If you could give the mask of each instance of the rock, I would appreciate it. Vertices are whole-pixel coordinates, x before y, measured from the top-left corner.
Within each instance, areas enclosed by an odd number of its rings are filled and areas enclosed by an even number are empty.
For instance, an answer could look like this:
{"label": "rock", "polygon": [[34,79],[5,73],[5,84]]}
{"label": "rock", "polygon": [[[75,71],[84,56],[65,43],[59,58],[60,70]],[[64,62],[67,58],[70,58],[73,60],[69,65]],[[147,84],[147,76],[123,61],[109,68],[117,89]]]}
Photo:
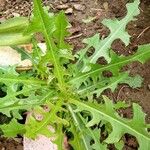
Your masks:
{"label": "rock", "polygon": [[74,4],[73,6],[76,10],[81,11],[85,10],[86,6],[85,8],[85,5],[78,4]]}
{"label": "rock", "polygon": [[65,14],[72,14],[73,13],[73,9],[72,8],[68,8],[65,12]]}
{"label": "rock", "polygon": [[[21,58],[21,54],[20,54],[15,50],[8,46],[1,46],[0,49],[0,66],[5,66],[3,67],[7,66],[18,65],[20,67],[30,67],[32,66],[32,62],[30,60],[26,59],[22,61]],[[45,43],[38,43],[38,45],[41,49],[43,52],[44,54],[46,51],[46,47]],[[22,45],[22,46],[27,52],[31,53],[32,47],[31,45]]]}
{"label": "rock", "polygon": [[57,5],[56,8],[60,10],[62,10],[63,8],[63,10],[68,8],[70,7],[66,4],[61,4],[63,5]]}
{"label": "rock", "polygon": [[15,12],[11,14],[15,17],[19,17],[21,15],[19,13],[15,13]]}
{"label": "rock", "polygon": [[148,84],[148,88],[150,91],[150,84]]}
{"label": "rock", "polygon": [[58,149],[56,144],[52,143],[50,139],[51,138],[44,137],[46,136],[38,135],[40,136],[36,139],[35,140],[29,139],[25,137],[24,138],[24,143],[23,141],[24,145],[24,150],[42,150],[40,149],[49,150],[57,150]]}
{"label": "rock", "polygon": [[[39,135],[36,139],[32,140],[34,139],[30,139],[24,136],[23,138],[23,142],[24,150],[58,150],[58,149],[57,145],[53,143],[54,139],[54,137],[53,136],[49,138],[43,135]],[[27,123],[29,118],[33,115],[34,116],[36,115],[35,112],[28,112],[26,120],[26,124]],[[50,132],[54,133],[55,131],[53,127],[52,126],[48,126],[49,132]]]}
{"label": "rock", "polygon": [[7,66],[19,64],[19,66],[23,66],[22,67],[26,66],[30,66],[32,65],[30,60],[27,60],[21,61],[21,55],[16,51],[10,47],[6,46],[4,47],[0,47],[0,57],[1,55],[0,60],[0,66]]}

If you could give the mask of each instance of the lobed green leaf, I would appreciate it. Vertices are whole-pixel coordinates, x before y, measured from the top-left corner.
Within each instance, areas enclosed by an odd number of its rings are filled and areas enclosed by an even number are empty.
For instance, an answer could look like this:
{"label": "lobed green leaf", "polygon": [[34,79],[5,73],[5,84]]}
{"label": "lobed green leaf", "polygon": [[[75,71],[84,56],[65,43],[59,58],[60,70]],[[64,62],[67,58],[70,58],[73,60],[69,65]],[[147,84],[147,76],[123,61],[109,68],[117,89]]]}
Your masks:
{"label": "lobed green leaf", "polygon": [[[140,12],[138,7],[140,2],[139,0],[135,0],[133,3],[129,3],[126,5],[127,9],[127,13],[125,17],[124,18],[120,20],[114,19],[113,20],[109,19],[105,19],[102,21],[103,25],[104,25],[110,29],[110,33],[107,38],[101,39],[100,39],[98,34],[97,34],[90,38],[84,40],[84,44],[85,42],[87,44],[87,48],[82,51],[78,52],[81,53],[84,54],[79,57],[86,57],[86,61],[82,63],[84,63],[84,64],[81,70],[82,72],[86,72],[90,70],[91,69],[89,65],[90,64],[95,64],[100,57],[104,57],[107,62],[109,63],[111,62],[111,58],[109,50],[111,47],[112,42],[117,39],[121,39],[125,44],[126,46],[129,44],[130,40],[130,35],[125,31],[126,29],[126,25],[131,21],[136,19],[134,17],[138,15]],[[89,58],[85,56],[86,52],[87,50],[92,47],[96,50],[94,52]],[[82,62],[84,59],[85,58],[82,58]]]}
{"label": "lobed green leaf", "polygon": [[126,133],[130,134],[136,137],[139,143],[139,149],[141,150],[150,148],[150,135],[148,131],[147,125],[145,122],[145,115],[142,111],[141,107],[137,104],[133,104],[133,118],[131,119],[125,119],[120,117],[116,112],[114,108],[114,104],[106,97],[105,96],[103,97],[105,102],[104,104],[100,104],[87,102],[82,102],[75,100],[72,99],[71,102],[73,104],[78,108],[73,112],[83,112],[85,111],[90,113],[88,114],[92,117],[91,118],[86,125],[87,127],[91,127],[95,125],[100,123],[100,121],[104,121],[103,120],[110,123],[112,127],[112,131],[104,142],[107,143],[117,143],[125,133]]}
{"label": "lobed green leaf", "polygon": [[2,130],[4,134],[4,136],[10,138],[15,137],[19,134],[23,135],[25,133],[25,129],[23,124],[18,123],[16,119],[12,119],[9,124],[0,125],[0,127]]}

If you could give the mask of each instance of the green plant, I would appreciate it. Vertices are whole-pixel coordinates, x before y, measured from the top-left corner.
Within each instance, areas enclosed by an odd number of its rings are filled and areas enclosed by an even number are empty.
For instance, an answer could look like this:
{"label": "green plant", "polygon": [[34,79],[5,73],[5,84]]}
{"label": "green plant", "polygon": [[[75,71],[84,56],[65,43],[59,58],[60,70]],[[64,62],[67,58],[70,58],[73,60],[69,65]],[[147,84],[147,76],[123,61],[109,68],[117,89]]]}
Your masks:
{"label": "green plant", "polygon": [[[18,24],[15,24],[14,21],[7,22],[8,26],[5,25],[5,29],[1,30],[3,24],[0,25],[0,40],[3,37],[7,37],[4,42],[0,42],[0,45],[16,45],[25,43],[31,41],[33,45],[33,54],[28,54],[22,49],[15,47],[22,55],[22,59],[29,58],[33,64],[33,70],[20,73],[16,72],[16,67],[0,68],[0,75],[1,91],[6,94],[0,98],[0,112],[12,118],[9,124],[4,124],[0,126],[5,137],[15,137],[18,133],[34,139],[40,134],[50,137],[54,137],[59,149],[63,149],[63,142],[64,134],[70,135],[68,141],[75,150],[92,150],[107,149],[107,144],[113,143],[115,144],[120,143],[122,137],[126,132],[136,137],[139,143],[139,150],[150,149],[150,136],[148,132],[150,125],[145,123],[145,115],[142,111],[140,106],[136,104],[133,104],[133,118],[131,119],[123,118],[118,115],[117,110],[128,106],[125,103],[121,102],[114,104],[105,96],[100,97],[103,91],[107,89],[114,91],[119,83],[124,83],[128,84],[133,88],[141,87],[142,79],[139,75],[132,77],[129,76],[129,72],[120,72],[120,69],[125,65],[135,61],[143,63],[150,58],[150,44],[140,46],[135,54],[127,57],[116,55],[111,49],[112,42],[116,39],[120,39],[127,45],[129,44],[130,36],[125,30],[127,23],[135,19],[134,17],[139,14],[139,0],[136,0],[132,3],[127,4],[127,14],[124,19],[120,20],[115,19],[113,20],[105,19],[102,23],[110,29],[110,34],[105,39],[100,39],[98,34],[90,38],[84,40],[87,46],[85,49],[81,50],[76,54],[72,56],[71,47],[65,40],[65,37],[69,35],[67,31],[69,24],[63,12],[55,15],[49,14],[42,7],[41,0],[34,0],[34,5],[33,16],[29,22],[25,17],[24,19],[26,23],[24,26],[19,20],[23,18],[17,18],[17,23],[19,22],[20,29],[16,30]],[[44,54],[38,46],[34,35],[39,32],[42,33],[46,43],[47,50]],[[27,118],[27,122],[23,125],[18,122],[23,117],[19,114],[24,111],[30,111],[33,113]],[[96,63],[100,57],[104,57],[107,62],[107,65],[101,65]],[[18,36],[17,40],[13,40],[11,37],[11,43],[9,43],[9,34],[12,37],[19,34],[22,38],[21,43]],[[111,71],[113,76],[109,78],[102,75],[103,71]],[[102,141],[101,134],[101,126],[105,127],[105,132],[107,135]],[[92,47],[96,50],[89,58],[88,53],[91,47]],[[56,130],[54,132],[49,131],[49,126],[52,126]],[[36,115],[43,116],[39,120]],[[28,40],[24,39],[25,36]]]}

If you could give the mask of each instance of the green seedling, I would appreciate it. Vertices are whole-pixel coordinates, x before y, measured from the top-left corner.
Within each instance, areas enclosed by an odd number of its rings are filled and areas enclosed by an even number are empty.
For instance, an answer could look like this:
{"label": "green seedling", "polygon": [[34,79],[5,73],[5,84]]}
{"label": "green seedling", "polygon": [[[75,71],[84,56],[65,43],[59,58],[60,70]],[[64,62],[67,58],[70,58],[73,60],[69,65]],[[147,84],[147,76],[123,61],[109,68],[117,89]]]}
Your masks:
{"label": "green seedling", "polygon": [[[141,107],[137,104],[133,103],[133,119],[122,118],[117,112],[118,109],[128,107],[122,102],[114,103],[105,96],[101,96],[104,90],[109,89],[113,92],[116,88],[118,84],[124,83],[133,88],[140,87],[143,80],[139,75],[129,76],[129,72],[122,72],[120,71],[123,66],[135,61],[145,63],[150,57],[150,45],[148,44],[139,46],[136,53],[128,57],[122,56],[118,56],[111,48],[112,42],[117,39],[121,39],[127,47],[130,41],[130,36],[126,30],[126,26],[130,21],[134,21],[139,12],[139,0],[136,0],[132,3],[127,4],[127,14],[122,20],[112,19],[105,19],[102,23],[110,29],[110,34],[105,38],[100,38],[99,34],[84,40],[86,47],[78,52],[74,55],[72,53],[72,47],[64,40],[69,34],[67,30],[69,24],[63,12],[53,15],[49,15],[47,11],[42,8],[41,0],[34,0],[34,5],[33,16],[29,21],[25,18],[19,18],[16,20],[7,21],[0,25],[0,45],[16,45],[28,43],[33,43],[33,51],[30,55],[18,48],[16,50],[22,54],[22,59],[29,58],[32,62],[33,66],[32,70],[24,72],[17,72],[15,67],[0,68],[0,75],[1,91],[5,94],[0,99],[0,112],[9,117],[12,118],[9,123],[0,125],[0,127],[3,132],[3,136],[8,137],[14,137],[19,134],[34,139],[39,135],[43,135],[49,137],[54,137],[54,138],[59,150],[64,149],[63,144],[65,133],[68,137],[68,142],[74,150],[106,150],[108,144],[113,144],[118,147],[122,147],[122,143],[121,139],[123,135],[127,133],[135,136],[139,144],[139,150],[150,150],[150,136],[148,130],[150,125],[145,123],[145,115],[142,111]],[[36,33],[41,33],[44,37],[47,49],[44,54],[37,44]],[[31,110],[32,114],[28,118],[25,124],[19,123],[22,118],[22,112]],[[108,63],[104,65],[98,64],[97,60],[103,56]],[[111,71],[112,77],[107,77],[103,76],[103,71]],[[87,55],[91,47],[95,49],[91,56]],[[102,132],[105,132],[107,136],[103,138],[100,137]],[[53,127],[54,132],[49,131],[49,126]],[[35,114],[42,116],[39,120]],[[16,39],[13,38],[17,35]]]}

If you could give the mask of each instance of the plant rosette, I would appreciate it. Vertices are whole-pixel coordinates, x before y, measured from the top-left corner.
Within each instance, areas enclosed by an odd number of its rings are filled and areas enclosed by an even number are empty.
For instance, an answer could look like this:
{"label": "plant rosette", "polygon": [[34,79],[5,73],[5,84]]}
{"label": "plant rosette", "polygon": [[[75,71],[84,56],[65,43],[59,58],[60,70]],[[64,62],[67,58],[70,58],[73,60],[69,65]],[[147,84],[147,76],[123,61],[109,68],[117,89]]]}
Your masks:
{"label": "plant rosette", "polygon": [[[125,103],[121,101],[116,103],[112,102],[108,97],[102,94],[105,90],[110,89],[113,93],[118,85],[123,83],[128,85],[132,88],[140,88],[144,79],[139,75],[130,76],[130,70],[123,72],[121,71],[122,67],[136,61],[143,64],[150,59],[150,44],[141,45],[137,47],[137,51],[133,55],[127,56],[118,56],[111,48],[113,41],[119,39],[128,47],[131,37],[126,30],[126,26],[130,21],[134,21],[140,12],[139,7],[140,1],[136,0],[126,5],[127,12],[124,18],[120,19],[103,19],[102,24],[109,28],[110,32],[108,36],[103,38],[98,34],[83,40],[85,47],[74,54],[72,52],[72,48],[65,39],[69,36],[68,28],[70,25],[65,15],[62,11],[57,14],[50,13],[42,7],[42,0],[33,0],[34,7],[33,14],[30,19],[24,17],[20,17],[8,20],[0,25],[0,46],[11,46],[21,54],[21,60],[29,59],[32,63],[32,68],[23,72],[17,71],[16,66],[10,67],[0,67],[0,84],[3,95],[0,99],[0,112],[10,118],[12,118],[9,123],[0,125],[4,137],[16,137],[18,134],[34,140],[41,135],[49,138],[54,137],[54,142],[57,146],[58,150],[64,149],[64,139],[66,134],[70,147],[75,150],[105,150],[109,144],[113,144],[117,149],[121,149],[124,145],[122,138],[127,132],[138,140],[139,150],[150,149],[150,135],[148,130],[150,125],[145,122],[145,114],[142,109],[138,104],[132,103],[133,117],[129,119],[121,117],[118,113],[118,109],[130,107]],[[43,52],[36,39],[36,33],[41,33],[45,41],[47,51]],[[33,44],[32,53],[29,53],[18,46],[26,43]],[[35,112],[28,116],[28,120],[25,124],[21,124],[20,121],[24,112]],[[104,70],[112,73],[112,77],[105,77],[103,74]],[[98,60],[103,57],[106,61],[106,64],[98,64]],[[38,120],[34,114],[37,114],[43,118]],[[95,51],[91,54],[91,48]],[[50,126],[54,131],[49,130]],[[101,135],[105,135],[102,139]]]}

